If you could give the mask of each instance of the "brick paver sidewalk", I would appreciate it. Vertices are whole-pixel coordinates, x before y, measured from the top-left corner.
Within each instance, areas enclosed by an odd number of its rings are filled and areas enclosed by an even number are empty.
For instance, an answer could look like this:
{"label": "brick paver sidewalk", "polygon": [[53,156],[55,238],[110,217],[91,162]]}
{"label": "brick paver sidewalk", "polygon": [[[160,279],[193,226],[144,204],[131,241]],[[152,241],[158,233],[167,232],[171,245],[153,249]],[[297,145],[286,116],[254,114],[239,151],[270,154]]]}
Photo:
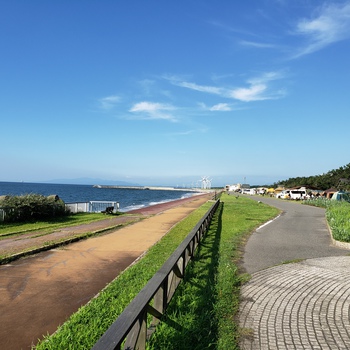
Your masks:
{"label": "brick paver sidewalk", "polygon": [[243,258],[244,266],[252,277],[241,289],[241,299],[239,319],[241,334],[240,348],[246,350],[271,350],[334,349],[345,350],[350,348],[350,256],[345,244],[342,248],[333,246],[326,223],[324,210],[291,202],[257,197],[258,199],[283,210],[283,214],[277,219],[254,232],[248,241]]}
{"label": "brick paver sidewalk", "polygon": [[241,288],[242,296],[240,318],[243,336],[240,349],[260,350],[285,349],[316,349],[343,350],[350,349],[350,320],[349,316],[350,308],[350,256],[335,257],[311,259],[300,262],[277,266],[253,274],[252,280]]}

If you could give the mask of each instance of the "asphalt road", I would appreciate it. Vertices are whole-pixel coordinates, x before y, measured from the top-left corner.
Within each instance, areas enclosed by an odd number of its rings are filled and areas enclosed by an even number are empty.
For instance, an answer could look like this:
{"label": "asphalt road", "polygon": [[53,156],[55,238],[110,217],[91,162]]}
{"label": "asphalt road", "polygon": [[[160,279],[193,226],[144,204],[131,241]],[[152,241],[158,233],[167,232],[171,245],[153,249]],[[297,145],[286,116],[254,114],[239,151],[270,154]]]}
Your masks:
{"label": "asphalt road", "polygon": [[[325,218],[325,210],[296,202],[264,197],[251,197],[281,209],[282,213],[278,218],[256,230],[247,241],[243,258],[243,267],[251,276],[250,280],[242,286],[239,317],[240,329],[245,330],[240,339],[240,349],[258,350],[265,349],[283,350],[320,349],[339,350],[350,349],[350,321],[349,317],[350,303],[350,250],[336,247],[332,242]],[[282,262],[294,262],[285,264]]]}
{"label": "asphalt road", "polygon": [[253,196],[249,198],[257,200],[282,210],[281,215],[271,222],[261,227],[253,233],[246,244],[243,259],[243,266],[247,273],[251,273],[289,261],[301,259],[319,258],[323,257],[348,255],[350,251],[346,249],[342,249],[332,245],[330,234],[326,222],[324,209],[300,204],[299,202],[291,201],[259,196]]}

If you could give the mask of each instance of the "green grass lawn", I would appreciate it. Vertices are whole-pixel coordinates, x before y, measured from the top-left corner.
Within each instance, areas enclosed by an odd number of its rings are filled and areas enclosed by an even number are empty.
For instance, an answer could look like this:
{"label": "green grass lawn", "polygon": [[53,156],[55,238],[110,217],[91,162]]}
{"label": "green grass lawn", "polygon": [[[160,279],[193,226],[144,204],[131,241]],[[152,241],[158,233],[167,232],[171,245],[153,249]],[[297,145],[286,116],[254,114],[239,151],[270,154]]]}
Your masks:
{"label": "green grass lawn", "polygon": [[[209,232],[202,242],[194,260],[187,269],[184,283],[181,283],[169,307],[166,318],[161,322],[148,345],[149,349],[237,349],[239,330],[235,319],[239,304],[239,290],[242,280],[247,277],[239,273],[238,265],[242,244],[252,230],[278,214],[278,210],[247,198],[237,198],[224,194],[221,199],[221,203],[213,219]],[[125,271],[101,292],[99,296],[83,307],[58,329],[54,335],[47,337],[37,345],[36,349],[90,349],[111,324],[158,270],[211,206],[211,201],[202,206],[178,224],[165,236],[137,263]]]}
{"label": "green grass lawn", "polygon": [[239,260],[241,256],[241,249],[245,240],[253,229],[277,215],[279,211],[264,204],[241,197],[237,199],[233,196],[222,194],[221,202],[207,235],[201,245],[194,262],[189,266],[187,275],[175,294],[174,300],[169,306],[165,320],[159,325],[149,344],[149,349],[220,349],[225,350],[238,349],[239,330],[236,320],[236,316],[239,305],[239,294],[241,282],[247,280],[247,275],[239,273]]}
{"label": "green grass lawn", "polygon": [[78,225],[106,219],[112,217],[101,213],[78,213],[57,218],[53,218],[52,220],[30,222],[24,223],[0,223],[0,239],[6,237],[23,234],[35,231],[40,231],[43,233],[49,233],[54,231],[55,229]]}

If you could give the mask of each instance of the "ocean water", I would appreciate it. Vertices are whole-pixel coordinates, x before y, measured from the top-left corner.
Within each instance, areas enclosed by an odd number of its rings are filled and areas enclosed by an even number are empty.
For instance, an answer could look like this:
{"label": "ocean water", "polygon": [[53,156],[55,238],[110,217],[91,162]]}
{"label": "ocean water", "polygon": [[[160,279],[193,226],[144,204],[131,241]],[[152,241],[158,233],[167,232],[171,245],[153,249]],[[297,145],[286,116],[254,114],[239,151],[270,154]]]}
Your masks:
{"label": "ocean water", "polygon": [[0,182],[0,195],[11,195],[40,194],[45,196],[52,195],[57,195],[66,203],[70,203],[96,201],[114,201],[119,203],[119,210],[123,212],[129,211],[135,209],[192,196],[196,194],[195,192],[183,190],[158,190],[130,189],[96,188],[91,185],[77,185],[59,184],[37,183],[15,182]]}

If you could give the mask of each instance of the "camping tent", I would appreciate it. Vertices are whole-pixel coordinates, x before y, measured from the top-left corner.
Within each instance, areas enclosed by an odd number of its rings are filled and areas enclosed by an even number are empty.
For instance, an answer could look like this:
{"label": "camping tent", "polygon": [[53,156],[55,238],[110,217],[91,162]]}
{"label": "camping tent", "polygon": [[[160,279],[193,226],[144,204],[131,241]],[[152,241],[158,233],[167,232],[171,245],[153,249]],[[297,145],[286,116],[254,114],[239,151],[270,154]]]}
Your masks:
{"label": "camping tent", "polygon": [[332,195],[331,200],[345,201],[350,202],[350,193],[339,191],[337,192],[336,192]]}

